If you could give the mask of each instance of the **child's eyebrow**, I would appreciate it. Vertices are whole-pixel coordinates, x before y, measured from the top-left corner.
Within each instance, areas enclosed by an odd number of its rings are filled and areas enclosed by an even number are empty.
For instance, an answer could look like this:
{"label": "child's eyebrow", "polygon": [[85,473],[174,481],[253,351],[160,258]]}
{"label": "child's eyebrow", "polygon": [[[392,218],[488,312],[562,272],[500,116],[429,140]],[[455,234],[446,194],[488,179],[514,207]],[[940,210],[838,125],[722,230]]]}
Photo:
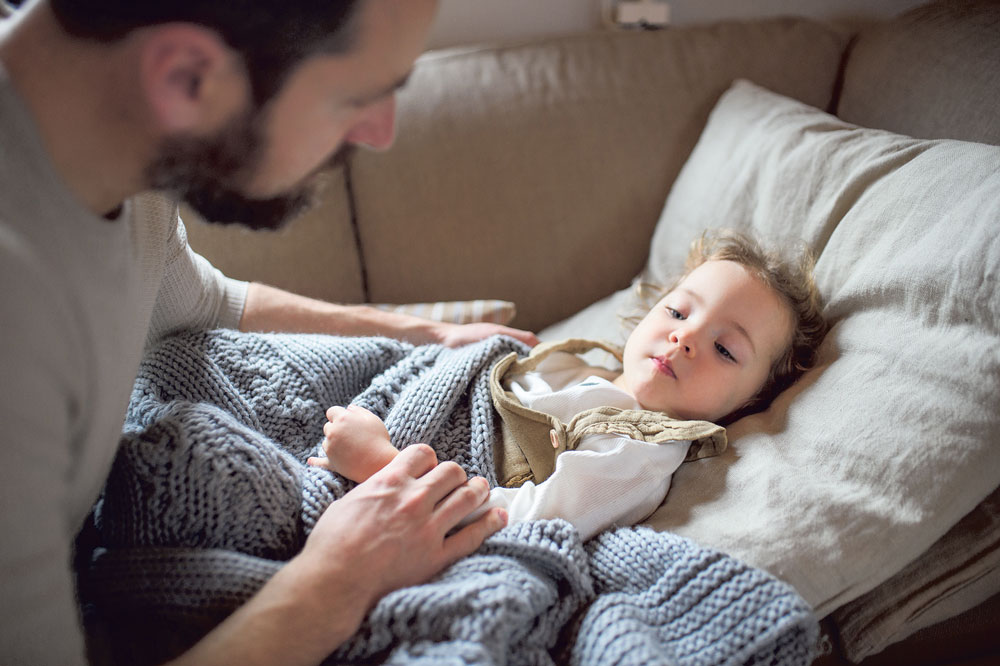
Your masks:
{"label": "child's eyebrow", "polygon": [[[752,355],[756,356],[757,354],[756,347],[753,340],[746,329],[736,320],[729,320],[728,323],[741,335],[746,339],[751,349]],[[700,295],[686,287],[680,287],[676,290],[683,292],[700,305],[704,305],[704,302]]]}
{"label": "child's eyebrow", "polygon": [[756,348],[754,344],[753,340],[749,334],[743,326],[736,321],[733,321],[732,324],[735,329],[744,337],[746,338],[750,346],[752,355],[757,356]]}

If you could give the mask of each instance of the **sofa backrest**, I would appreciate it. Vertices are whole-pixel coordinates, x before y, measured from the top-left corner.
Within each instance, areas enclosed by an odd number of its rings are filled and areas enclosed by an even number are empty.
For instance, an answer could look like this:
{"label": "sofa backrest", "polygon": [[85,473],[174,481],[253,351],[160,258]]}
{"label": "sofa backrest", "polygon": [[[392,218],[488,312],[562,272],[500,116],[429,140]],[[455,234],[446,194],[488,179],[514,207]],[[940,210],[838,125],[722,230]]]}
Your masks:
{"label": "sofa backrest", "polygon": [[538,331],[627,284],[643,268],[655,222],[669,188],[696,141],[712,106],[734,79],[744,77],[823,109],[829,105],[848,36],[825,24],[803,19],[776,19],[640,33],[597,33],[503,47],[442,52],[423,58],[400,98],[397,145],[384,154],[359,153],[350,166],[350,178],[371,301],[386,302],[496,298],[514,301],[519,311],[514,324]]}
{"label": "sofa backrest", "polygon": [[1000,4],[997,0],[951,0],[918,7],[890,21],[873,25],[861,31],[849,49],[837,113],[842,119],[861,126],[884,129],[919,138],[947,138],[1000,145]]}

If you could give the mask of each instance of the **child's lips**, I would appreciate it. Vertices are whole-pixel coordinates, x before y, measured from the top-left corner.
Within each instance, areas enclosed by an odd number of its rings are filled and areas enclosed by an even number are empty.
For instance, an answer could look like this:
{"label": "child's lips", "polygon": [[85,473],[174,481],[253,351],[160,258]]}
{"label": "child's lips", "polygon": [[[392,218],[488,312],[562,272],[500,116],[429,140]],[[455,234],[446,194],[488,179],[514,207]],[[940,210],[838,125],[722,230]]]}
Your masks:
{"label": "child's lips", "polygon": [[652,357],[652,360],[658,371],[672,378],[676,379],[676,375],[669,359],[665,357]]}

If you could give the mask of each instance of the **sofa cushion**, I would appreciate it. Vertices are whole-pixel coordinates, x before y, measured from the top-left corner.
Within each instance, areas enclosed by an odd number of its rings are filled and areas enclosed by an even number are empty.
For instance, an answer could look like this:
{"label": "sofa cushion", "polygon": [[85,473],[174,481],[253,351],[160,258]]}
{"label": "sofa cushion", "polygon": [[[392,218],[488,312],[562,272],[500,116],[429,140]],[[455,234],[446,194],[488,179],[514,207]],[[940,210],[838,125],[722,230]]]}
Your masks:
{"label": "sofa cushion", "polygon": [[996,144],[1000,144],[1000,116],[997,112],[997,96],[1000,89],[1000,3],[995,0],[947,0],[916,8],[891,21],[881,22],[861,31],[849,52],[837,114],[849,122],[868,127],[886,129],[921,138],[950,138]]}
{"label": "sofa cushion", "polygon": [[[724,94],[670,194],[655,232],[646,277],[663,283],[680,270],[690,241],[706,228],[725,226],[748,230],[774,243],[805,242],[819,254],[816,274],[833,328],[820,350],[820,366],[780,396],[766,412],[744,418],[728,428],[733,446],[721,457],[684,466],[675,476],[670,496],[648,522],[721,549],[767,569],[795,585],[821,616],[874,588],[918,557],[997,487],[1000,474],[1000,301],[996,298],[1000,259],[1000,148],[956,141],[927,141],[858,127],[744,81]],[[578,319],[572,323],[574,336],[592,335],[609,324]]]}
{"label": "sofa cushion", "polygon": [[823,24],[802,19],[775,19],[660,31],[588,34],[501,47],[433,53],[421,59],[400,99],[397,143],[385,154],[360,153],[351,161],[351,179],[372,301],[392,302],[497,298],[517,302],[517,326],[537,330],[624,286],[643,266],[654,223],[666,193],[694,144],[711,108],[735,77],[752,77],[789,96],[822,106],[829,104],[847,37]]}

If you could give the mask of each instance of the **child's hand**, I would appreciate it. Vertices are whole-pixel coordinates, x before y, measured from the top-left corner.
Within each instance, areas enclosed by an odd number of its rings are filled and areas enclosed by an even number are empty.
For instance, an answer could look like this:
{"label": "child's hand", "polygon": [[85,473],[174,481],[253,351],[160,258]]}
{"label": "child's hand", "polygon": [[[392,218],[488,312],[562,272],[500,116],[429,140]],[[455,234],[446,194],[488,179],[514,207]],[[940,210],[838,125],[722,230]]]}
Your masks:
{"label": "child's hand", "polygon": [[324,426],[324,439],[322,444],[326,457],[311,457],[306,461],[310,465],[321,467],[340,474],[353,481],[361,483],[390,462],[399,453],[392,445],[384,424],[376,415],[361,407],[352,405],[347,407],[333,406],[326,411],[328,421]]}

